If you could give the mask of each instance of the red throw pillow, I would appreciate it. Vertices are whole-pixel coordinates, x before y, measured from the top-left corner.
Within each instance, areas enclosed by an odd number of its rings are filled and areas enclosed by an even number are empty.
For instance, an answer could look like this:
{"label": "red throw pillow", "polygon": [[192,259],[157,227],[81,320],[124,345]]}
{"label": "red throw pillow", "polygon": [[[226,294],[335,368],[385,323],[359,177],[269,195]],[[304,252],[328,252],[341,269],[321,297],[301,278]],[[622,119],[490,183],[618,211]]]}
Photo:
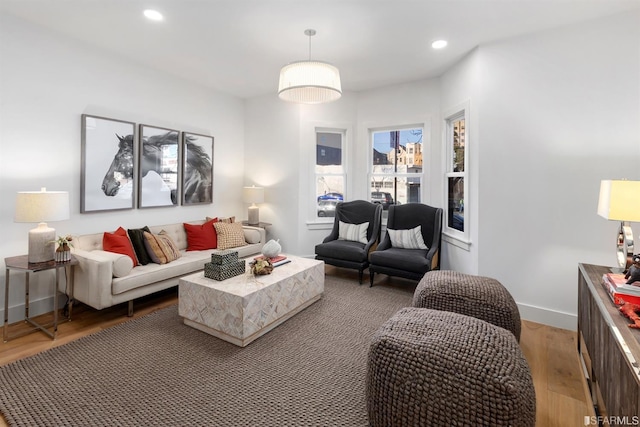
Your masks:
{"label": "red throw pillow", "polygon": [[105,232],[103,235],[103,250],[129,256],[133,261],[133,265],[134,267],[138,265],[137,259],[126,230],[120,227],[113,233]]}
{"label": "red throw pillow", "polygon": [[185,231],[186,231],[188,244],[187,251],[204,250],[217,248],[217,236],[213,224],[214,223],[219,221],[217,217],[208,221],[201,225],[196,225],[183,223]]}

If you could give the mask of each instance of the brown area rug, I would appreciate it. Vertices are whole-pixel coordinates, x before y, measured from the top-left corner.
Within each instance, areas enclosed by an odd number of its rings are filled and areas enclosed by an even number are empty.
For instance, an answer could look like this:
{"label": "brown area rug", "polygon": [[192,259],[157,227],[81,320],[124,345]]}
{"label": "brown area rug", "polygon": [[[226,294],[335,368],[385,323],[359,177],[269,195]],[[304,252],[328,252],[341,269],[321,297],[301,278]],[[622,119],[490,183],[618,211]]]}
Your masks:
{"label": "brown area rug", "polygon": [[379,286],[371,288],[343,279],[327,277],[322,299],[246,347],[240,348],[184,325],[173,306],[0,368],[0,410],[11,426],[355,426],[367,426],[365,392],[366,359],[371,335],[401,307],[411,305],[412,290]]}

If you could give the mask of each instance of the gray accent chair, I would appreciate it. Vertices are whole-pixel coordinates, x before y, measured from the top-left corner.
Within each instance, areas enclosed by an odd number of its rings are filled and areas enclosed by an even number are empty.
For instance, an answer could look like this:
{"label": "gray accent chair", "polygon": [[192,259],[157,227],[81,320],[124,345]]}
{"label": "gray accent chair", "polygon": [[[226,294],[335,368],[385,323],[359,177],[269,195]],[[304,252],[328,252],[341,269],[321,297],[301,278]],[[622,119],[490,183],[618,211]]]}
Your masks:
{"label": "gray accent chair", "polygon": [[[360,200],[337,203],[333,228],[330,235],[325,238],[323,243],[316,245],[315,249],[316,259],[334,266],[358,270],[359,276],[359,281],[361,285],[364,271],[369,265],[369,253],[379,239],[381,228],[382,205]],[[339,221],[352,224],[361,224],[369,221],[366,244],[353,241],[339,239]]]}
{"label": "gray accent chair", "polygon": [[443,210],[420,203],[410,203],[403,205],[390,205],[386,229],[402,230],[411,229],[420,225],[424,242],[428,249],[413,249],[397,248],[392,246],[388,231],[385,234],[376,250],[370,254],[370,286],[373,286],[375,272],[418,281],[429,271],[440,269],[440,254]]}

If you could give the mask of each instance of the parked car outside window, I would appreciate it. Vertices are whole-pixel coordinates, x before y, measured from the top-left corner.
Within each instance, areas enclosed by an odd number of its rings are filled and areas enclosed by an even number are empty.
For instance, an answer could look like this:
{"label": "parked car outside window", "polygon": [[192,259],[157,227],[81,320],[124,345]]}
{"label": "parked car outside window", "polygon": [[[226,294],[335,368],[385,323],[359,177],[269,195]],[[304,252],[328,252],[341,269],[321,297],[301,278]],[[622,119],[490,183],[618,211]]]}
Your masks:
{"label": "parked car outside window", "polygon": [[388,210],[389,206],[394,204],[394,202],[393,198],[389,192],[371,192],[371,202],[374,203],[378,204],[382,204],[384,210]]}
{"label": "parked car outside window", "polygon": [[341,193],[334,192],[325,193],[325,194],[317,197],[317,201],[319,202],[323,200],[332,200],[343,201],[343,194]]}
{"label": "parked car outside window", "polygon": [[318,202],[317,213],[317,217],[335,217],[335,213],[336,205],[341,201],[337,200],[322,200]]}

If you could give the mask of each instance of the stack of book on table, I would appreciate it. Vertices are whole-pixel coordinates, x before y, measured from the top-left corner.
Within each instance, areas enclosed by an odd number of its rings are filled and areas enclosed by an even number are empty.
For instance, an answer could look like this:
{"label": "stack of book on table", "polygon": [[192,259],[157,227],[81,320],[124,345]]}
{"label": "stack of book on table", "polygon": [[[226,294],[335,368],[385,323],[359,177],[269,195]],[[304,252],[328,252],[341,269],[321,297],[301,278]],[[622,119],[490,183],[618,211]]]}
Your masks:
{"label": "stack of book on table", "polygon": [[255,260],[264,259],[268,259],[274,267],[277,267],[290,262],[292,261],[285,256],[283,255],[278,255],[274,257],[268,258],[264,256],[259,256],[254,258]]}
{"label": "stack of book on table", "polygon": [[627,303],[640,304],[640,282],[635,282],[635,284],[626,284],[627,280],[624,276],[624,274],[608,273],[603,275],[603,280],[602,284],[612,300],[615,304],[620,305]]}

